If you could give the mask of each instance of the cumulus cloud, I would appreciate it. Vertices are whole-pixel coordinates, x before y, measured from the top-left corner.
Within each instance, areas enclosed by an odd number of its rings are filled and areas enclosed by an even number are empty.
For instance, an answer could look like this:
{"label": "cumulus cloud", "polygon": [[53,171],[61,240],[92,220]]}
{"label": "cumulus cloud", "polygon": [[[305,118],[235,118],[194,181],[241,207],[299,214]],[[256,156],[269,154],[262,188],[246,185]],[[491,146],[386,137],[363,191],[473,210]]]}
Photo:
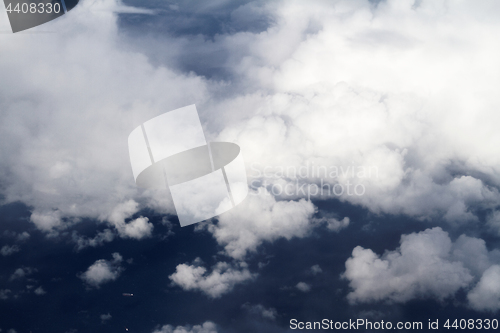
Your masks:
{"label": "cumulus cloud", "polygon": [[277,315],[277,310],[274,308],[267,308],[265,307],[261,304],[251,305],[250,303],[246,303],[242,305],[242,308],[249,312],[251,314],[260,316],[265,319],[274,320],[276,319]]}
{"label": "cumulus cloud", "polygon": [[311,286],[308,284],[304,282],[299,282],[295,287],[300,291],[306,293],[304,292],[309,292],[311,290]]}
{"label": "cumulus cloud", "polygon": [[402,236],[400,249],[387,252],[381,257],[369,249],[365,249],[359,246],[354,249],[351,256],[346,263],[346,270],[343,276],[350,281],[350,285],[353,290],[348,296],[350,303],[386,300],[397,302],[405,302],[411,299],[421,297],[434,297],[438,299],[443,299],[452,295],[459,289],[468,285],[473,278],[461,262],[450,260],[450,256],[452,244],[447,234],[439,228],[433,228],[420,233]]}
{"label": "cumulus cloud", "polygon": [[317,264],[315,265],[313,265],[310,269],[311,274],[316,275],[322,273],[323,271],[319,265]]}
{"label": "cumulus cloud", "polygon": [[500,265],[493,265],[485,271],[477,285],[468,293],[467,298],[471,307],[476,310],[481,311],[489,311],[494,312],[500,309]]}
{"label": "cumulus cloud", "polygon": [[[245,201],[232,210],[220,216],[217,224],[209,224],[205,226],[213,235],[219,244],[223,245],[226,253],[230,256],[237,259],[241,259],[249,252],[255,251],[260,244],[265,241],[274,241],[275,239],[282,238],[290,239],[294,237],[303,237],[309,234],[313,226],[311,222],[311,218],[315,211],[314,205],[309,201],[303,199],[299,201],[278,201],[271,195],[267,192],[263,191],[262,192],[250,194]],[[238,220],[238,224],[233,222]]]}
{"label": "cumulus cloud", "polygon": [[117,205],[113,210],[108,218],[108,219],[116,228],[121,236],[125,238],[129,238],[140,239],[150,237],[152,233],[153,228],[153,224],[147,221],[150,220],[146,217],[140,217],[134,220],[127,223],[126,224],[125,219],[131,216],[138,211],[139,204],[133,200],[128,200],[127,202]]}
{"label": "cumulus cloud", "polygon": [[47,231],[52,231],[57,228],[62,226],[61,212],[57,210],[51,211],[46,211],[42,212],[42,211],[35,210],[31,215],[30,219],[40,230]]}
{"label": "cumulus cloud", "polygon": [[[120,48],[116,11],[125,10],[120,0],[107,0],[99,1],[83,0],[71,13],[44,25],[44,29],[59,32],[43,40],[27,34],[27,39],[10,38],[4,42],[0,59],[0,76],[8,83],[0,86],[2,143],[0,169],[3,203],[20,201],[34,208],[30,219],[39,229],[48,232],[56,231],[85,217],[107,220],[116,207],[133,199],[142,199],[143,207],[150,206],[161,212],[174,212],[168,197],[161,193],[138,190],[135,186],[128,159],[127,138],[131,130],[140,123],[162,113],[180,106],[201,102],[206,92],[204,80],[189,74],[185,75],[165,67],[153,67],[144,55]],[[121,228],[120,235],[136,238],[148,236],[151,226],[143,218]],[[8,21],[2,20],[2,30],[9,30]],[[3,6],[0,15],[5,15]]]}
{"label": "cumulus cloud", "polygon": [[102,323],[104,323],[110,320],[112,317],[110,313],[106,313],[108,314],[101,314],[100,317]]}
{"label": "cumulus cloud", "polygon": [[183,326],[179,326],[175,327],[171,325],[165,325],[161,327],[154,330],[153,333],[218,333],[217,325],[211,321],[207,321],[201,325],[190,326],[190,325]]}
{"label": "cumulus cloud", "polygon": [[486,242],[482,239],[461,235],[453,245],[452,256],[453,260],[460,261],[477,279],[490,267],[495,264],[500,263],[500,252],[497,248],[490,251],[487,249]]}
{"label": "cumulus cloud", "polygon": [[113,253],[113,260],[110,261],[103,259],[98,260],[93,264],[83,273],[78,276],[82,279],[88,286],[98,288],[103,284],[117,279],[123,270],[123,269],[120,265],[123,259],[119,253]]}
{"label": "cumulus cloud", "polygon": [[348,294],[348,299],[351,303],[381,301],[403,303],[412,299],[427,298],[433,298],[443,300],[454,295],[459,289],[468,287],[475,281],[481,278],[480,282],[469,296],[469,301],[477,300],[482,296],[481,292],[487,286],[494,272],[486,274],[494,268],[500,259],[498,250],[488,251],[483,240],[463,235],[459,237],[455,243],[451,241],[447,233],[437,227],[420,232],[402,236],[399,248],[393,251],[386,251],[381,257],[369,249],[365,249],[359,246],[354,249],[351,257],[346,262],[346,271],[342,274],[349,282],[350,286],[353,290]]}
{"label": "cumulus cloud", "polygon": [[[319,200],[333,197],[359,205],[378,213],[405,214],[425,219],[440,217],[453,225],[479,221],[474,210],[478,207],[489,209],[495,207],[500,199],[498,191],[500,160],[490,143],[500,138],[492,122],[484,119],[499,119],[495,107],[500,101],[490,88],[498,84],[498,78],[491,77],[486,61],[495,69],[498,65],[494,60],[499,49],[491,47],[495,42],[492,32],[500,29],[496,20],[483,21],[480,17],[491,14],[485,1],[474,5],[436,3],[422,0],[417,7],[410,2],[383,1],[375,8],[367,1],[341,1],[328,3],[312,1],[306,4],[285,2],[264,8],[274,17],[273,24],[263,33],[238,33],[220,36],[216,42],[229,54],[225,64],[238,84],[230,97],[206,105],[205,114],[215,115],[219,125],[209,121],[210,135],[218,140],[236,142],[240,145],[248,168],[251,186],[256,190],[265,188],[278,199],[275,204],[309,197]],[[253,227],[258,221],[250,223],[250,203],[244,207],[248,214],[231,212],[220,217],[221,223],[209,229],[228,254],[239,259],[263,242],[291,236],[288,227],[259,230]],[[333,232],[346,226],[348,221],[333,219],[328,225]],[[309,227],[294,229],[294,238],[306,235]],[[440,29],[431,28],[428,22],[438,22]],[[482,37],[468,33],[472,26]],[[228,222],[236,219],[246,223],[238,224]],[[477,95],[485,99],[479,106]],[[465,16],[468,23],[466,29],[462,23]],[[466,139],[463,133],[475,133]]]}
{"label": "cumulus cloud", "polygon": [[40,286],[34,290],[34,293],[39,296],[46,294],[46,291],[42,288],[44,287]]}
{"label": "cumulus cloud", "polygon": [[16,269],[14,273],[10,276],[10,281],[22,279],[32,274],[37,271],[36,269],[29,267],[21,267],[17,269]]}
{"label": "cumulus cloud", "polygon": [[10,245],[5,245],[0,249],[0,254],[1,252],[2,256],[9,256],[19,251],[20,250],[18,246],[16,245],[8,246]]}
{"label": "cumulus cloud", "polygon": [[[318,198],[334,197],[367,207],[375,212],[400,213],[422,217],[442,216],[452,224],[478,220],[471,208],[479,205],[486,208],[494,207],[499,198],[498,190],[500,161],[489,142],[499,135],[490,119],[498,119],[495,106],[499,97],[488,88],[498,85],[498,79],[488,75],[487,62],[496,68],[493,54],[497,54],[491,32],[500,29],[496,20],[484,21],[478,17],[492,14],[486,2],[473,5],[438,3],[423,0],[416,8],[409,2],[383,1],[374,9],[367,1],[326,3],[313,1],[306,4],[282,2],[275,12],[276,24],[265,33],[226,36],[225,45],[231,51],[245,39],[245,53],[240,57],[233,57],[235,72],[249,81],[255,92],[250,87],[245,95],[221,103],[227,126],[217,138],[239,142],[248,163],[252,179],[279,185],[278,189],[296,183],[293,174],[281,175],[279,171],[314,165],[299,181],[318,184],[342,185],[345,191],[338,195],[314,195]],[[347,172],[331,176],[317,173],[318,167],[351,169]],[[477,99],[478,94],[487,100],[473,109],[482,116],[471,116],[471,106]],[[364,195],[347,194],[350,183],[352,193],[357,184]],[[243,110],[239,118],[225,110]],[[434,25],[438,25],[453,33],[440,32]],[[375,170],[371,175],[358,169]],[[463,136],[463,132],[474,133],[473,137]],[[473,27],[478,34],[466,33]],[[305,195],[293,191],[292,197]],[[461,25],[464,16],[469,25]],[[269,45],[277,46],[272,53]],[[489,54],[485,63],[484,54]]]}
{"label": "cumulus cloud", "polygon": [[204,293],[211,298],[218,298],[233,289],[235,285],[255,278],[256,274],[251,273],[244,262],[229,264],[225,262],[219,262],[214,266],[209,274],[207,274],[207,269],[200,265],[200,261],[196,260],[192,265],[182,264],[178,265],[175,272],[168,278],[172,281],[172,285],[180,286],[183,290],[192,291],[199,291]]}

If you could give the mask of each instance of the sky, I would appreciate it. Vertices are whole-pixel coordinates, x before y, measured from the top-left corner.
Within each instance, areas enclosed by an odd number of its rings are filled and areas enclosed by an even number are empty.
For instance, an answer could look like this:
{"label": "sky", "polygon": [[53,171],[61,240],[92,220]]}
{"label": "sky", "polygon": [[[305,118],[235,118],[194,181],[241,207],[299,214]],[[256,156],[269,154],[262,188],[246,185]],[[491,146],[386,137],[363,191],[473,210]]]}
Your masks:
{"label": "sky", "polygon": [[[0,332],[124,332],[167,333],[294,332],[292,322],[368,320],[372,322],[423,323],[423,333],[436,319],[442,332],[447,320],[474,319],[475,328],[497,317],[500,309],[500,163],[499,145],[500,27],[500,4],[492,0],[467,1],[423,0],[248,1],[82,0],[69,12],[56,20],[13,35],[4,6],[0,10]],[[247,171],[249,194],[242,204],[212,219],[181,228],[171,196],[167,191],[137,188],[128,156],[127,137],[135,127],[160,114],[195,103],[207,140],[238,143]],[[376,331],[362,325],[357,332]]]}

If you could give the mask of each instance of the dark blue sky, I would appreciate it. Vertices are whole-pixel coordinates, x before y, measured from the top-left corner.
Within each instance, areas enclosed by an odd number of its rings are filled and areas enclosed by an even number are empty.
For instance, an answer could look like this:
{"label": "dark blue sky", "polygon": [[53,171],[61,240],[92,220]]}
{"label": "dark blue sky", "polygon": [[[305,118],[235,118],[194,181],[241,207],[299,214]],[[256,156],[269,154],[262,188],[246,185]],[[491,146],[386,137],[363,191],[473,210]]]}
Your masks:
{"label": "dark blue sky", "polygon": [[[381,254],[387,249],[395,249],[399,244],[400,235],[425,230],[432,222],[425,223],[407,218],[372,214],[364,209],[334,200],[316,203],[320,209],[350,217],[353,222],[339,234],[330,232],[323,228],[316,229],[310,237],[265,243],[247,261],[252,271],[259,272],[255,280],[236,286],[233,291],[216,300],[199,293],[184,291],[170,284],[169,276],[178,264],[191,261],[198,257],[209,265],[228,258],[217,254],[221,249],[209,233],[194,231],[194,226],[180,227],[175,216],[168,217],[174,223],[173,234],[161,223],[162,217],[146,210],[137,215],[148,216],[155,226],[153,238],[140,241],[119,239],[97,248],[87,248],[78,252],[70,236],[74,229],[81,234],[91,236],[100,228],[95,221],[85,221],[56,238],[48,239],[28,222],[29,208],[19,203],[0,207],[2,244],[13,243],[11,232],[28,231],[31,235],[30,240],[21,245],[21,251],[10,256],[1,258],[0,276],[2,285],[18,297],[0,302],[1,323],[3,328],[15,327],[17,332],[123,332],[126,326],[132,332],[150,332],[158,325],[166,324],[177,325],[200,323],[210,320],[218,324],[223,332],[286,332],[291,318],[307,321],[321,320],[325,318],[341,321],[357,318],[372,311],[375,319],[381,318],[387,321],[423,321],[450,318],[488,318],[495,317],[468,310],[454,303],[465,298],[464,294],[443,302],[414,300],[403,305],[374,304],[351,306],[347,303],[348,283],[339,276],[346,270],[344,264],[354,247],[360,245]],[[96,289],[87,289],[78,276],[98,258],[109,259],[114,252],[119,252],[125,260],[132,259],[119,278]],[[245,308],[244,304],[257,305],[276,309],[278,314],[275,321],[267,320]],[[18,281],[9,281],[10,275],[21,266],[37,269],[26,278]],[[43,287],[47,294],[39,296],[27,291],[26,284]],[[312,285],[311,292],[303,293],[294,287],[300,280]],[[317,275],[311,274],[310,267],[318,264],[323,272]],[[103,323],[99,316],[109,313],[113,317]],[[121,293],[133,293],[134,297],[124,297]],[[266,265],[259,269],[259,262]]]}

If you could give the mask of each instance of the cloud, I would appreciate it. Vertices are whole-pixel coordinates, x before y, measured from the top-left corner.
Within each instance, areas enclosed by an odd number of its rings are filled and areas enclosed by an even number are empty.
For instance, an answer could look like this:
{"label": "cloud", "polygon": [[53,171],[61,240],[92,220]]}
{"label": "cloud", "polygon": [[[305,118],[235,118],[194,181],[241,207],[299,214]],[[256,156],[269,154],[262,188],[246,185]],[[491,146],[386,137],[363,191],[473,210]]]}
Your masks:
{"label": "cloud", "polygon": [[92,238],[88,238],[80,235],[75,231],[73,231],[72,236],[72,240],[76,243],[76,247],[77,251],[79,251],[87,247],[97,247],[102,245],[107,242],[111,242],[115,238],[115,234],[109,229],[105,229],[104,231],[98,232],[96,236]]}
{"label": "cloud", "polygon": [[[333,177],[308,172],[301,182],[306,183],[351,186],[351,193],[358,184],[364,195],[349,195],[347,190],[339,195],[315,195],[317,199],[335,197],[364,206],[375,212],[400,213],[426,218],[443,217],[451,223],[464,223],[477,220],[473,207],[493,208],[499,200],[498,190],[500,159],[492,154],[494,147],[483,143],[499,136],[492,123],[484,119],[498,119],[494,106],[500,100],[489,88],[498,84],[498,79],[487,75],[487,66],[499,66],[492,60],[499,51],[492,48],[492,31],[500,30],[497,20],[479,20],[480,15],[489,15],[486,2],[471,9],[465,4],[437,5],[431,9],[432,1],[423,1],[417,9],[409,2],[400,6],[391,1],[383,2],[373,9],[368,2],[342,1],[328,4],[320,1],[304,3],[282,3],[275,9],[276,23],[264,33],[226,36],[224,42],[230,53],[244,42],[245,50],[232,58],[234,71],[242,79],[248,80],[246,93],[217,105],[227,120],[218,138],[239,143],[252,172],[252,178],[272,184],[294,184],[294,178],[285,176],[265,177],[265,171],[290,168],[296,170],[307,165],[350,170]],[[438,22],[452,30],[451,34],[437,33],[429,27],[429,21]],[[488,101],[476,106],[481,117],[471,116],[471,106],[478,101],[476,93]],[[358,168],[372,169],[376,171],[369,175],[358,172]],[[224,109],[242,110],[241,115],[228,114]],[[468,34],[472,26],[485,34]],[[459,23],[465,16],[469,24],[465,27]],[[438,18],[445,16],[451,18],[445,23]],[[460,133],[475,133],[466,139]],[[487,62],[483,58],[484,52],[489,54]],[[269,45],[278,46],[270,52]],[[441,59],[455,59],[446,63]]]}
{"label": "cloud", "polygon": [[346,262],[346,270],[343,275],[353,290],[347,296],[350,303],[378,301],[385,300],[392,302],[403,303],[415,298],[434,298],[442,300],[453,295],[461,288],[468,286],[473,280],[472,276],[462,263],[451,259],[452,243],[447,233],[440,228],[432,228],[419,233],[401,236],[401,247],[394,251],[388,251],[381,257],[369,249],[365,249],[359,246],[354,249],[351,257]]}
{"label": "cloud", "polygon": [[[232,210],[218,217],[218,224],[208,224],[199,228],[207,228],[213,235],[219,244],[223,245],[226,253],[230,256],[236,259],[243,259],[248,252],[254,252],[261,243],[265,241],[273,241],[279,238],[283,238],[290,239],[294,237],[306,237],[312,229],[313,225],[310,220],[315,211],[314,205],[309,201],[304,200],[296,201],[276,201],[274,197],[266,192],[250,194],[245,201]],[[238,224],[233,222],[238,220]]]}
{"label": "cloud", "polygon": [[487,224],[490,228],[493,231],[498,235],[500,236],[500,211],[497,210],[497,211],[492,212],[487,218]]}
{"label": "cloud", "polygon": [[153,228],[153,224],[148,222],[150,220],[146,217],[139,217],[134,220],[127,223],[126,224],[125,219],[131,216],[137,212],[139,204],[133,200],[129,200],[121,204],[117,205],[111,213],[108,219],[115,227],[118,231],[121,237],[125,238],[129,238],[140,239],[150,237],[152,233]]}
{"label": "cloud", "polygon": [[35,210],[31,215],[30,219],[40,230],[47,231],[52,231],[57,228],[62,226],[61,212],[57,210],[53,211],[47,211],[43,212]]}
{"label": "cloud", "polygon": [[172,281],[172,285],[176,285],[187,291],[200,291],[212,298],[218,298],[233,289],[235,285],[255,278],[256,274],[250,273],[246,264],[242,262],[233,265],[223,262],[219,262],[213,267],[211,272],[207,274],[207,269],[199,265],[199,261],[195,261],[193,265],[181,264],[176,267],[176,271],[168,278]]}
{"label": "cloud", "polygon": [[28,240],[30,238],[30,234],[29,233],[25,231],[25,232],[20,233],[17,235],[17,239],[20,243],[21,242]]}
{"label": "cloud", "polygon": [[262,305],[261,304],[251,305],[250,303],[246,303],[242,305],[242,308],[249,312],[251,314],[260,316],[265,319],[274,320],[276,319],[277,315],[277,310],[274,308],[266,308]]}
{"label": "cloud", "polygon": [[91,287],[98,288],[103,284],[117,279],[123,270],[123,269],[120,265],[123,259],[119,253],[113,253],[113,259],[114,260],[110,261],[103,259],[98,260],[93,264],[83,273],[79,275],[79,278],[83,280],[87,285]]}
{"label": "cloud", "polygon": [[469,300],[476,309],[479,300],[484,294],[480,292],[488,286],[488,282],[494,274],[494,269],[500,261],[500,251],[496,250],[488,251],[484,240],[462,235],[453,243],[446,232],[437,227],[420,232],[402,236],[399,248],[393,251],[386,251],[381,257],[369,249],[365,249],[359,246],[354,249],[351,257],[346,262],[346,270],[343,275],[353,290],[348,295],[349,303],[359,303],[381,301],[403,303],[413,299],[432,298],[443,300],[454,295],[459,289],[470,287],[475,281],[480,280],[473,292],[469,293]]}
{"label": "cloud", "polygon": [[125,5],[120,1],[108,1],[98,0],[100,1],[95,1],[91,4],[87,2],[87,3],[82,4],[88,8],[92,8],[92,10],[103,11],[103,12],[107,11],[115,13],[136,14],[152,15],[155,14],[155,11],[143,8],[133,6],[129,6]]}
{"label": "cloud", "polygon": [[46,291],[42,288],[44,287],[40,286],[34,290],[34,293],[39,296],[46,294]]}
{"label": "cloud", "polygon": [[321,219],[317,219],[316,223],[325,223],[328,230],[330,231],[337,232],[337,233],[343,229],[347,228],[349,226],[350,220],[348,217],[345,217],[341,220],[338,219],[333,217],[322,217]]}
{"label": "cloud", "polygon": [[23,267],[16,269],[14,273],[11,275],[10,279],[11,281],[16,280],[22,279],[32,274],[37,271],[36,269],[29,267]]}
{"label": "cloud", "polygon": [[500,263],[500,252],[497,248],[490,251],[487,249],[486,242],[482,239],[461,235],[453,245],[452,256],[453,260],[458,260],[477,278],[481,277],[482,274],[494,264]]}
{"label": "cloud", "polygon": [[500,265],[493,265],[485,271],[477,285],[468,293],[467,298],[471,307],[476,310],[481,311],[488,311],[495,312],[500,309],[500,287],[499,283],[500,279]]}
{"label": "cloud", "polygon": [[302,292],[304,292],[305,293],[310,291],[311,290],[311,286],[308,284],[304,282],[299,282],[295,287]]}
{"label": "cloud", "polygon": [[216,324],[210,321],[207,321],[201,325],[190,326],[190,325],[183,326],[179,326],[175,327],[170,325],[165,325],[160,328],[155,329],[152,333],[216,333],[218,332]]}
{"label": "cloud", "polygon": [[139,239],[150,237],[152,233],[153,228],[153,224],[148,222],[150,220],[146,217],[140,217],[128,223],[124,226],[123,234],[130,238]]}
{"label": "cloud", "polygon": [[5,245],[0,249],[0,254],[1,252],[2,256],[9,256],[15,253],[20,251],[19,247],[16,245],[11,246],[7,245]]}
{"label": "cloud", "polygon": [[322,273],[323,271],[319,265],[317,264],[315,265],[314,265],[310,268],[310,272],[314,275],[316,275]]}
{"label": "cloud", "polygon": [[10,294],[13,292],[9,289],[0,289],[0,300],[5,300],[9,298],[9,294]]}
{"label": "cloud", "polygon": [[[116,9],[124,8],[121,1],[107,0],[97,1],[83,0],[69,14],[46,24],[42,29],[58,32],[44,41],[30,34],[24,41],[15,37],[5,41],[0,66],[0,76],[9,83],[0,85],[0,98],[2,102],[1,149],[0,176],[2,183],[2,203],[20,201],[33,208],[31,220],[41,231],[51,232],[64,229],[68,224],[77,223],[82,218],[107,219],[116,207],[133,199],[140,200],[143,208],[149,206],[160,212],[174,212],[172,204],[159,192],[138,190],[135,186],[128,159],[127,138],[132,129],[140,123],[157,115],[180,106],[199,102],[204,98],[206,90],[204,80],[189,74],[184,75],[170,68],[152,66],[143,54],[123,50],[118,31]],[[152,226],[143,219],[121,229],[120,235],[140,238],[148,235]],[[10,29],[4,19],[0,25],[5,30]],[[5,15],[3,7],[0,14]]]}
{"label": "cloud", "polygon": [[108,313],[106,314],[101,314],[100,317],[102,323],[104,323],[110,320],[113,317]]}

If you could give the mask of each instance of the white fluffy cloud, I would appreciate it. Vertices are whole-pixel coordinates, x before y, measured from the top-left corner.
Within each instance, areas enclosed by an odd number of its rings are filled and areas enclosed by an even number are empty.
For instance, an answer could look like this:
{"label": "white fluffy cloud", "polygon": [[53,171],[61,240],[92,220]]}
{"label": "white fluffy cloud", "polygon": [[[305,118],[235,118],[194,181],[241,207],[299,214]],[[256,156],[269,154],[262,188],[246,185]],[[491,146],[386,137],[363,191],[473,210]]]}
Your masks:
{"label": "white fluffy cloud", "polygon": [[114,260],[110,261],[103,259],[98,260],[93,264],[83,273],[79,276],[88,286],[98,288],[103,284],[117,279],[123,270],[123,269],[120,265],[123,259],[119,253],[113,253],[113,259]]}
{"label": "white fluffy cloud", "polygon": [[[469,2],[387,0],[374,6],[368,1],[335,1],[279,2],[259,8],[259,15],[274,18],[267,31],[220,34],[210,45],[227,53],[223,66],[231,75],[232,84],[214,82],[171,66],[153,66],[143,50],[125,47],[118,30],[116,11],[122,4],[118,0],[82,1],[71,13],[43,26],[59,33],[25,35],[21,38],[3,38],[0,59],[1,140],[0,181],[5,202],[21,201],[33,208],[31,222],[48,233],[79,221],[83,217],[97,218],[114,226],[120,236],[140,239],[151,235],[152,225],[144,216],[125,223],[139,208],[150,207],[157,211],[175,213],[171,201],[165,193],[136,189],[130,170],[126,137],[136,125],[165,111],[197,103],[209,138],[239,143],[253,184],[263,185],[264,180],[270,189],[290,189],[292,194],[280,193],[275,196],[256,195],[221,217],[218,224],[208,228],[229,256],[240,259],[266,241],[307,236],[316,207],[304,198],[337,198],[379,212],[410,215],[423,218],[442,217],[451,223],[477,222],[473,207],[495,209],[500,199],[500,155],[495,153],[500,137],[498,130],[500,97],[497,93],[500,54],[498,4],[484,0]],[[194,47],[183,48],[184,39],[167,44],[179,58],[185,57],[184,49],[207,48],[208,42],[193,38]],[[334,230],[341,230],[346,220],[328,224]],[[314,192],[300,190],[303,185],[315,184]],[[308,166],[303,177],[292,172]],[[342,194],[331,194],[337,184]],[[367,256],[367,250],[359,250],[356,255]],[[0,27],[7,29],[7,20],[2,20]],[[325,196],[317,186],[330,193]]]}
{"label": "white fluffy cloud", "polygon": [[420,298],[435,298],[439,300],[443,300],[454,295],[459,289],[469,287],[475,281],[481,278],[480,282],[469,295],[469,300],[476,309],[479,300],[487,288],[491,288],[492,277],[495,273],[495,264],[500,262],[499,250],[488,251],[483,240],[462,235],[453,244],[446,232],[437,227],[420,232],[401,236],[401,246],[394,251],[386,251],[381,257],[369,249],[365,249],[359,246],[354,249],[351,257],[346,262],[346,270],[343,274],[344,278],[348,279],[350,286],[353,290],[348,294],[348,299],[351,303],[380,301],[397,302],[401,303]]}
{"label": "white fluffy cloud", "polygon": [[313,265],[310,269],[311,274],[316,275],[322,273],[323,271],[319,265],[317,264],[315,265]]}
{"label": "white fluffy cloud", "polygon": [[[327,2],[313,1],[308,3],[284,2],[273,8],[276,24],[263,33],[253,35],[241,33],[226,37],[226,45],[231,51],[245,43],[245,54],[238,58],[233,58],[235,71],[249,81],[256,92],[249,89],[244,96],[227,101],[217,106],[232,111],[221,111],[226,117],[226,129],[220,133],[219,138],[239,142],[249,166],[255,179],[266,179],[270,183],[294,183],[294,179],[287,179],[275,171],[288,168],[299,170],[303,166],[374,169],[372,174],[346,172],[334,177],[325,177],[312,171],[306,172],[305,182],[347,185],[360,185],[367,191],[362,195],[340,194],[342,199],[379,211],[425,217],[442,216],[452,224],[478,220],[469,207],[480,205],[486,208],[494,207],[500,198],[498,192],[500,161],[492,143],[500,140],[494,124],[499,117],[495,107],[500,100],[492,87],[498,86],[499,79],[488,73],[499,66],[495,59],[500,51],[494,31],[500,31],[499,20],[482,20],[491,16],[493,4],[485,0],[473,4],[424,1],[415,6],[413,1],[383,1],[375,8],[367,1],[343,1]],[[232,110],[243,110],[239,120]],[[274,177],[264,177],[266,168]]]}
{"label": "white fluffy cloud", "polygon": [[226,252],[229,256],[237,259],[241,259],[249,252],[255,251],[258,245],[265,241],[272,241],[282,237],[288,239],[295,237],[303,237],[308,235],[313,226],[311,222],[311,218],[315,211],[314,205],[309,201],[304,200],[296,201],[277,201],[273,196],[263,191],[258,193],[251,193],[245,201],[232,210],[220,216],[217,225],[210,224],[206,226],[213,235],[219,244],[223,245]]}
{"label": "white fluffy cloud", "polygon": [[175,327],[171,325],[165,325],[159,328],[154,330],[153,333],[218,333],[217,325],[209,321],[207,321],[201,325],[189,326],[190,325],[183,326],[179,326]]}
{"label": "white fluffy cloud", "polygon": [[309,292],[311,290],[311,286],[308,284],[304,282],[300,282],[295,286],[299,291],[304,292]]}
{"label": "white fluffy cloud", "polygon": [[[16,35],[2,38],[2,53],[0,57],[0,98],[2,105],[0,113],[2,139],[0,173],[4,202],[22,201],[34,209],[30,220],[40,229],[48,232],[64,228],[69,223],[78,222],[81,217],[107,219],[116,207],[133,199],[143,198],[143,207],[149,205],[162,212],[173,212],[171,203],[164,196],[153,191],[142,191],[135,187],[128,157],[127,137],[136,125],[161,113],[187,104],[198,103],[204,98],[206,90],[204,80],[192,75],[184,75],[164,67],[153,67],[142,54],[121,50],[117,26],[117,15],[113,12],[123,7],[119,0],[90,1],[83,0],[71,13],[44,25],[42,29],[58,32],[39,38],[41,34],[26,34],[23,39]],[[119,232],[130,237],[139,238],[148,234],[151,226],[142,218]],[[8,31],[8,20],[1,19],[1,28]],[[3,18],[6,14],[2,6],[0,14]]]}
{"label": "white fluffy cloud", "polygon": [[483,310],[494,312],[500,309],[500,265],[493,265],[486,270],[482,276],[478,284],[468,293],[467,297],[471,307],[479,311],[485,311]]}
{"label": "white fluffy cloud", "polygon": [[61,227],[62,223],[61,218],[61,212],[57,210],[51,211],[42,212],[35,210],[31,215],[30,219],[40,230],[47,231],[52,231],[56,228]]}
{"label": "white fluffy cloud", "polygon": [[139,209],[139,204],[133,200],[128,200],[128,201],[117,205],[106,219],[114,225],[121,237],[128,238],[140,239],[151,236],[153,228],[153,224],[149,222],[148,218],[142,216],[132,221],[126,223],[125,219],[136,213]]}
{"label": "white fluffy cloud", "polygon": [[255,278],[255,274],[250,273],[245,263],[241,262],[237,264],[235,263],[231,265],[224,262],[219,262],[213,267],[211,272],[207,274],[207,269],[199,265],[200,261],[196,260],[192,265],[183,264],[177,265],[175,273],[169,276],[172,284],[178,286],[185,290],[189,290],[200,291],[212,298],[217,298],[233,289],[235,285]]}

